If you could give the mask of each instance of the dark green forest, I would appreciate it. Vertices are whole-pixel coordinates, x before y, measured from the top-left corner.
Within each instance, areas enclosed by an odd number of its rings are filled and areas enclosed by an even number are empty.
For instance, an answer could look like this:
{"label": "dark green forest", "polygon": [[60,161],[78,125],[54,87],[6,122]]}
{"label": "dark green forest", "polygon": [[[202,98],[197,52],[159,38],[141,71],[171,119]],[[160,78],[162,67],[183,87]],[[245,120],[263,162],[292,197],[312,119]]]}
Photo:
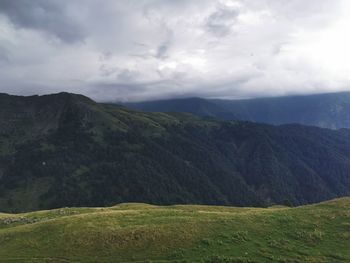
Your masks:
{"label": "dark green forest", "polygon": [[0,94],[0,211],[15,212],[70,206],[109,206],[123,202],[142,202],[156,204],[197,204],[251,206],[268,206],[274,204],[297,205],[316,202],[350,194],[350,129],[332,130],[296,125],[275,126],[236,121],[223,121],[179,113],[146,113],[111,104],[99,104],[83,96],[65,93],[55,95],[20,97]]}

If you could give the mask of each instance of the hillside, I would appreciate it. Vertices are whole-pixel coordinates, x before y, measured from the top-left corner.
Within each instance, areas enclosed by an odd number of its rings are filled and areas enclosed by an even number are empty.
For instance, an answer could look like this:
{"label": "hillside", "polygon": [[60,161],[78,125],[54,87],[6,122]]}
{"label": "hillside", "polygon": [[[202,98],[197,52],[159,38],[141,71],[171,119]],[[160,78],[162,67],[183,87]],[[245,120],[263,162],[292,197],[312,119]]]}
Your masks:
{"label": "hillside", "polygon": [[275,207],[265,209],[204,206],[154,206],[142,204],[123,204],[107,208],[67,208],[23,214],[0,214],[0,262],[166,262],[193,262],[218,263],[253,262],[350,262],[350,198],[344,198],[315,205],[304,206],[295,208]]}
{"label": "hillside", "polygon": [[226,105],[222,106],[220,102],[231,102],[229,101],[211,100],[199,98],[183,98],[181,99],[172,99],[152,101],[139,102],[129,103],[119,103],[125,106],[133,109],[140,110],[148,112],[179,112],[190,113],[198,116],[219,118],[225,120],[237,120],[239,116],[232,112]]}
{"label": "hillside", "polygon": [[55,95],[24,97],[0,95],[1,132],[0,137],[0,212],[16,212],[70,206],[107,206],[123,202],[142,202],[154,204],[200,204],[250,206],[267,206],[275,203],[293,205],[312,203],[337,197],[350,195],[350,130],[335,131],[297,125],[274,126],[242,122],[227,122],[201,118],[186,114],[144,113],[113,105],[99,104],[83,96],[65,93]]}
{"label": "hillside", "polygon": [[342,92],[340,93],[331,93],[325,94],[292,96],[269,98],[265,98],[241,100],[210,100],[197,98],[177,99],[132,103],[124,104],[129,107],[145,111],[162,112],[186,112],[195,114],[199,116],[207,116],[219,118],[225,120],[241,120],[279,125],[280,124],[296,123],[300,124],[333,129],[350,128],[350,92]]}

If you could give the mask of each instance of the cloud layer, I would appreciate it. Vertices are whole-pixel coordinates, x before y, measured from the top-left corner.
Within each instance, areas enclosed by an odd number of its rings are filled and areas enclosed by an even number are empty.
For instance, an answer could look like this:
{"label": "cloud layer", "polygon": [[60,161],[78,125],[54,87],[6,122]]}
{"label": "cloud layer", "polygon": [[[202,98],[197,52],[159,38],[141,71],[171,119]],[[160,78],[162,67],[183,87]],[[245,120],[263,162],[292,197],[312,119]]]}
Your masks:
{"label": "cloud layer", "polygon": [[114,100],[142,100],[173,97],[198,96],[212,98],[239,98],[324,92],[350,89],[350,38],[348,34],[350,5],[347,0],[152,0],[106,0],[102,1],[92,0],[0,0],[0,91],[15,94],[40,94],[67,91],[84,94],[101,101]]}

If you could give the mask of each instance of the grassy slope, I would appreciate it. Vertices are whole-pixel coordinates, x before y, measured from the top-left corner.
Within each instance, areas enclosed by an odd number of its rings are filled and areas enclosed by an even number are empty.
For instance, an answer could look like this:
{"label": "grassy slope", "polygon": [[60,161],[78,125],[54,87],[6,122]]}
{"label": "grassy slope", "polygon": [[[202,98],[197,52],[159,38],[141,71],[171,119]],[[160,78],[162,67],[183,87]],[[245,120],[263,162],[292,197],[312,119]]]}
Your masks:
{"label": "grassy slope", "polygon": [[201,262],[218,254],[233,261],[209,261],[217,262],[350,262],[350,198],[343,198],[315,205],[304,206],[296,208],[275,207],[266,209],[204,206],[171,206],[165,207],[140,204],[123,204],[108,208],[68,208],[22,214],[0,214],[0,262],[130,262],[147,260],[154,262]]}

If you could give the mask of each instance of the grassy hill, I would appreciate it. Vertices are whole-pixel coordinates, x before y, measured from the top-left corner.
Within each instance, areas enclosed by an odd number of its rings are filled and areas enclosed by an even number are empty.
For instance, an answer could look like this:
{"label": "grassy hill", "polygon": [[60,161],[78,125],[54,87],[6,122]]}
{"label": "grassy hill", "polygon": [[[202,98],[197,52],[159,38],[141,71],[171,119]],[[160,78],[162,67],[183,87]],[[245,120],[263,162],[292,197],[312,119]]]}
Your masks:
{"label": "grassy hill", "polygon": [[267,208],[244,208],[209,206],[179,205],[169,206],[157,206],[142,204],[122,204],[107,208],[66,208],[20,214],[0,214],[0,262],[206,262],[210,263],[237,262],[350,262],[350,198],[342,198],[318,204],[291,208],[278,206]]}
{"label": "grassy hill", "polygon": [[317,202],[338,197],[350,195],[350,130],[343,129],[337,131],[297,125],[274,126],[244,122],[228,122],[197,117],[189,114],[146,113],[128,109],[120,106],[100,104],[80,95],[63,93],[44,96],[18,97],[0,94],[0,212],[21,212],[70,206],[109,206],[116,203],[137,202],[156,204],[195,204],[249,206],[268,206],[272,204],[288,204],[297,205]]}

